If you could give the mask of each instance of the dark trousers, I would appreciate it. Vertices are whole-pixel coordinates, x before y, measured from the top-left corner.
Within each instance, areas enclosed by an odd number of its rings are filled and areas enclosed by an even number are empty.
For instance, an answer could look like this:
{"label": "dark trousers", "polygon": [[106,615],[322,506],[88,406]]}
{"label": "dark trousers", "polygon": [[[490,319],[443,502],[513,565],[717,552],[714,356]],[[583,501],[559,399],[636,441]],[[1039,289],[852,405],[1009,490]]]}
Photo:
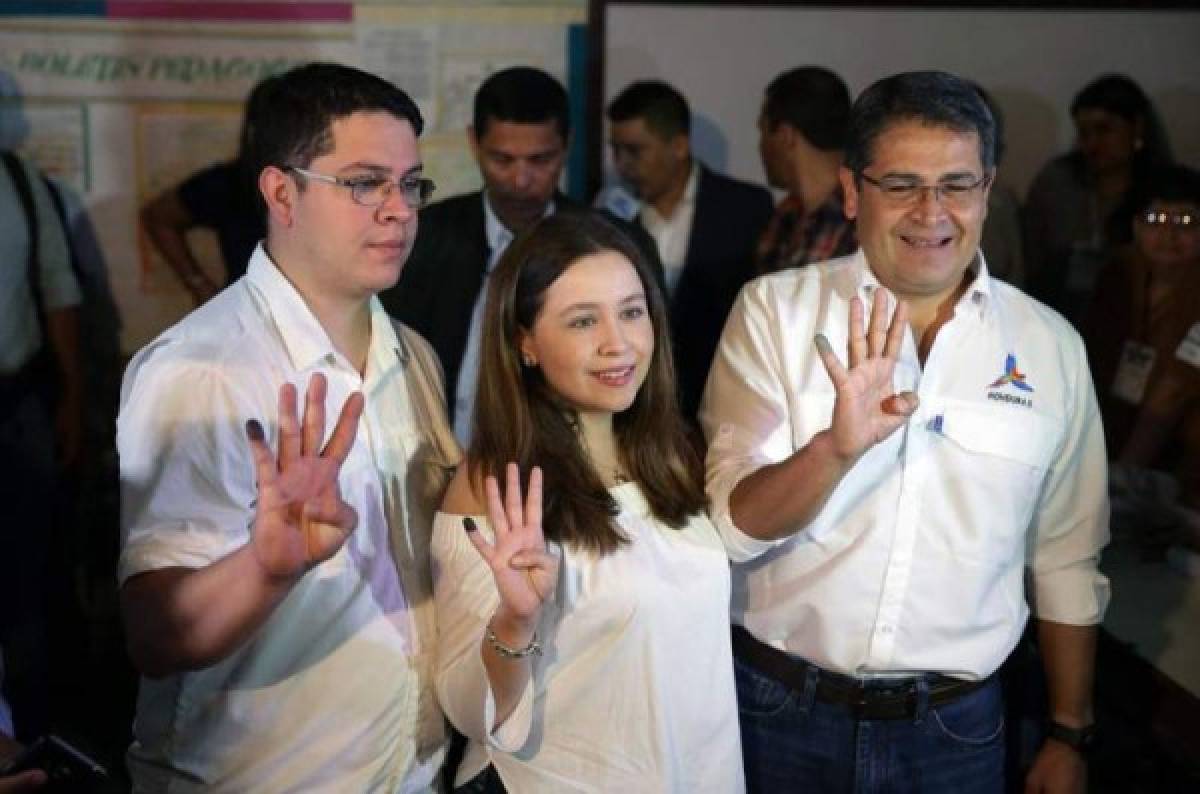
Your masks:
{"label": "dark trousers", "polygon": [[49,559],[55,511],[55,486],[56,478],[53,423],[46,403],[37,391],[6,400],[6,409],[0,417],[0,504],[5,507],[0,523],[0,642],[5,662],[4,694],[12,709],[17,738],[28,742],[48,729],[49,721],[48,673],[49,661],[47,632]]}
{"label": "dark trousers", "polygon": [[933,706],[928,703],[928,687],[918,682],[916,713],[910,718],[883,720],[856,719],[847,705],[817,701],[814,676],[800,693],[735,658],[735,671],[747,788],[749,794],[791,792],[918,792],[928,794],[971,792],[1003,794],[1005,761],[1004,706],[998,679],[949,703]]}

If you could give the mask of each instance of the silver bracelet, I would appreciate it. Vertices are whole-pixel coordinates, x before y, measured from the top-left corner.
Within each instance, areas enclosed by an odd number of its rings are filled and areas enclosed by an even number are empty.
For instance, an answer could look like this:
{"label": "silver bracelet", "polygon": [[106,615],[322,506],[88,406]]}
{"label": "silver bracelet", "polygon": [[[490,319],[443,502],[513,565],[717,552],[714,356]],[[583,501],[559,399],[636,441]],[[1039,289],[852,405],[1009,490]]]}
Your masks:
{"label": "silver bracelet", "polygon": [[526,647],[519,649],[511,648],[500,641],[489,624],[486,628],[485,639],[496,653],[505,658],[512,659],[520,659],[532,656],[542,656],[542,647],[535,633]]}

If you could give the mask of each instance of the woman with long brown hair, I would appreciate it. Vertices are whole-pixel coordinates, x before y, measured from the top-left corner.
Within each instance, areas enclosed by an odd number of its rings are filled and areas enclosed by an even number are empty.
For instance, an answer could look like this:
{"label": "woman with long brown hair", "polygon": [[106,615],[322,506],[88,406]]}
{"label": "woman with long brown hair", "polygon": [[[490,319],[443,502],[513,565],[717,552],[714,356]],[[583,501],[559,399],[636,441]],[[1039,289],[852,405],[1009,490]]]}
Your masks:
{"label": "woman with long brown hair", "polygon": [[447,715],[469,742],[456,782],[467,791],[741,791],[743,783],[728,623],[729,572],[720,538],[705,515],[701,465],[678,409],[663,302],[639,251],[620,231],[593,214],[561,213],[544,220],[512,245],[490,279],[485,312],[480,378],[471,444],[434,522],[433,557],[439,624],[437,691]]}

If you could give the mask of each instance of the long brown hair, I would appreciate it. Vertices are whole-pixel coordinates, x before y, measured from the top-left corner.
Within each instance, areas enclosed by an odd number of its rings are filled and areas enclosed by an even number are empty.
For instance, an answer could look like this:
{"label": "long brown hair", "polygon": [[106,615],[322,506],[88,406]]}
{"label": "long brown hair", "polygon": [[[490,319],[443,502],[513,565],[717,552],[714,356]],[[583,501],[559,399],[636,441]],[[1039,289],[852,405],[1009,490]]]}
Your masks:
{"label": "long brown hair", "polygon": [[484,316],[480,370],[469,455],[473,483],[490,473],[502,483],[505,464],[516,461],[525,474],[536,464],[544,470],[544,532],[548,539],[606,554],[627,541],[612,522],[619,508],[589,460],[576,427],[573,409],[553,390],[536,367],[522,367],[518,345],[522,334],[531,330],[542,309],[546,290],[579,259],[599,252],[616,251],[632,263],[644,290],[656,344],[645,380],[629,408],[613,417],[619,459],[624,469],[640,487],[655,517],[676,529],[705,505],[701,464],[678,407],[675,376],[663,298],[641,252],[624,233],[592,211],[566,211],[542,220],[513,242],[490,277]]}

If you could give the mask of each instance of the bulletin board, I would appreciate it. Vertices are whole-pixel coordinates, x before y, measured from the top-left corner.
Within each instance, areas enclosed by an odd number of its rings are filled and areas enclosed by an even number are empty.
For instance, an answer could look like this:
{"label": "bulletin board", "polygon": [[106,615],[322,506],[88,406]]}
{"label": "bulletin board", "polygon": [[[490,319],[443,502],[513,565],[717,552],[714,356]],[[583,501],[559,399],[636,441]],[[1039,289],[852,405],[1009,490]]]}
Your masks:
{"label": "bulletin board", "polygon": [[[361,2],[134,0],[130,2],[7,2],[0,5],[0,147],[16,149],[34,160],[70,194],[67,204],[87,214],[97,233],[123,323],[122,349],[132,353],[193,308],[189,297],[139,231],[136,212],[144,201],[203,167],[234,156],[244,97],[258,80],[312,60],[331,60],[358,66],[392,80],[415,98],[428,124],[420,144],[427,172],[438,184],[438,199],[479,188],[479,175],[467,146],[465,131],[476,86],[491,72],[515,64],[536,65],[566,82],[570,79],[568,44],[572,27],[580,28],[586,13],[584,0],[526,3],[461,0],[457,3]],[[205,268],[217,275],[222,270],[214,236],[198,229],[192,242]]]}

